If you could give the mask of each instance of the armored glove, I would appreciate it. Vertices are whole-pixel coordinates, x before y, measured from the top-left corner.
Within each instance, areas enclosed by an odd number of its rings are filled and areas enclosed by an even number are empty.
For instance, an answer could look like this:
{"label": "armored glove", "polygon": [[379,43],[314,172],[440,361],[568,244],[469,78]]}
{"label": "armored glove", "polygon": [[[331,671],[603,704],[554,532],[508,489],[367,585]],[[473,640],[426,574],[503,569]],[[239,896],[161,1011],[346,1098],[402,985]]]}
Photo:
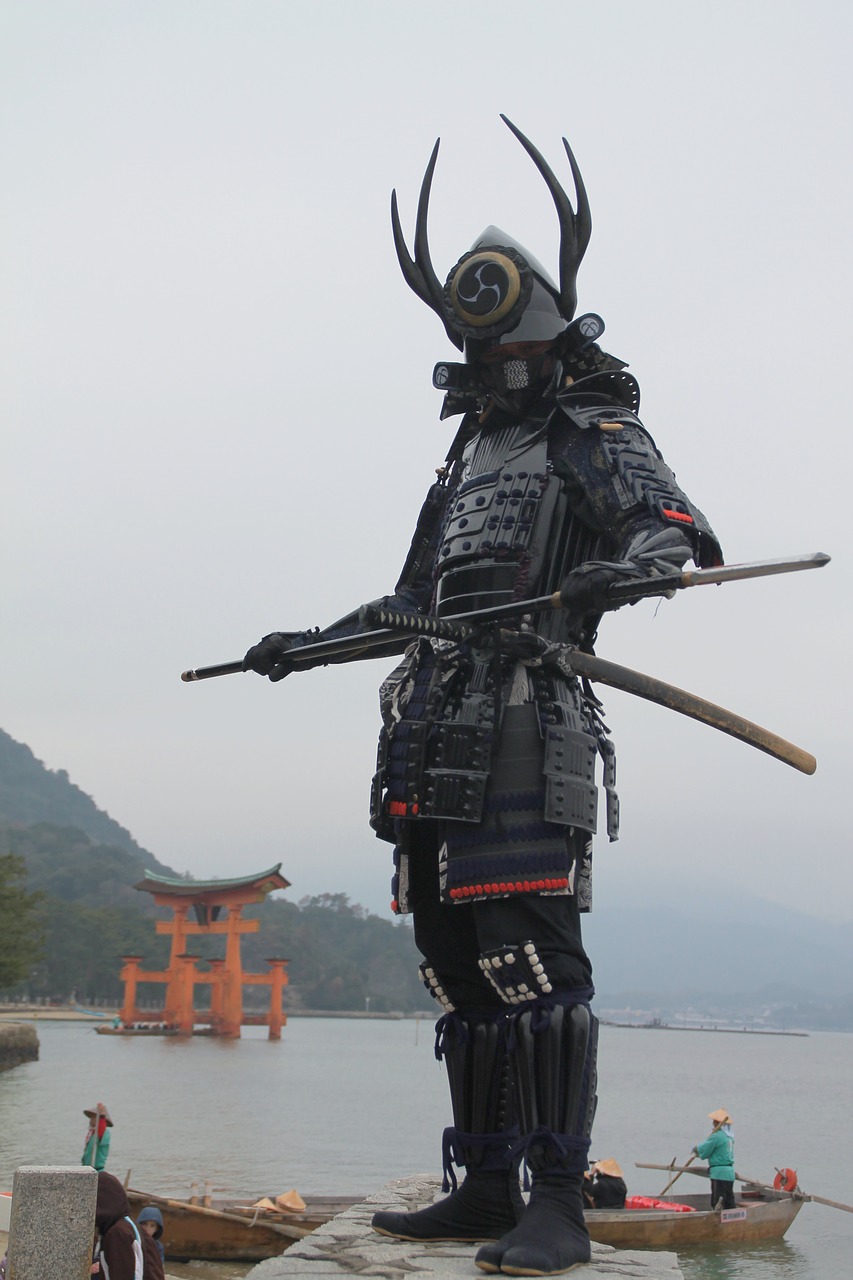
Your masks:
{"label": "armored glove", "polygon": [[567,576],[560,589],[560,598],[562,606],[572,615],[579,617],[595,613],[599,614],[610,608],[618,607],[616,602],[609,601],[608,593],[610,586],[617,582],[623,582],[639,575],[628,566],[621,568],[615,565],[588,564],[580,566]]}
{"label": "armored glove", "polygon": [[535,663],[543,657],[546,652],[553,647],[550,643],[530,630],[512,630],[502,629],[499,634],[499,647],[502,654],[513,657],[522,662]]}
{"label": "armored glove", "polygon": [[287,653],[293,648],[304,644],[305,632],[276,632],[268,635],[247,651],[242,664],[243,672],[252,670],[262,675],[268,675],[271,681],[276,682],[286,677],[294,669],[293,664],[287,661]]}

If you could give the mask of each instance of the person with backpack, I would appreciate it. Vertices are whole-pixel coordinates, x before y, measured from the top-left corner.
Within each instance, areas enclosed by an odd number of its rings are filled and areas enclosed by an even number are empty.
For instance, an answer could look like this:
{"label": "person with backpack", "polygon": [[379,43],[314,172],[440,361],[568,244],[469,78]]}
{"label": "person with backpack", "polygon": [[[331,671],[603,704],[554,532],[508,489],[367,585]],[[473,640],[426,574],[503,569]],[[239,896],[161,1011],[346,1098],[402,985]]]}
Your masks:
{"label": "person with backpack", "polygon": [[93,1263],[93,1273],[107,1280],[165,1280],[165,1274],[155,1240],[145,1232],[141,1232],[130,1217],[130,1207],[126,1192],[121,1182],[111,1174],[99,1171],[95,1219],[98,1236]]}

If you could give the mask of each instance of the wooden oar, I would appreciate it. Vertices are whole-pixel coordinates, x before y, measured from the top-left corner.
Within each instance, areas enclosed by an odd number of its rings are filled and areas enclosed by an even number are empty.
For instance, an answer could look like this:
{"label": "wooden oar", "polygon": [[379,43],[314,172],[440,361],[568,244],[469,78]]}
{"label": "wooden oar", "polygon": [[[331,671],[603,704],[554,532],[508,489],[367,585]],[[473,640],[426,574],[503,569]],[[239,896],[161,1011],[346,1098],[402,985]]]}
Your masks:
{"label": "wooden oar", "polygon": [[[851,1213],[853,1213],[853,1206],[848,1205],[815,1195],[803,1192],[799,1188],[795,1188],[797,1195],[805,1200],[819,1203]],[[779,1190],[771,1185],[750,1178],[745,1178],[736,1173],[736,1180],[756,1186],[762,1189],[773,1190]]]}
{"label": "wooden oar", "polygon": [[[799,1188],[794,1192],[788,1193],[804,1200],[819,1203],[848,1212],[853,1213],[853,1207],[827,1198],[803,1192]],[[764,1183],[753,1178],[745,1177],[737,1173],[734,1180],[781,1194],[786,1194],[770,1184]],[[674,1171],[674,1165],[666,1165],[635,1162],[635,1167],[663,1171]],[[686,1165],[678,1169],[679,1173],[688,1172],[697,1176],[709,1177],[708,1169],[690,1168]]]}
{"label": "wooden oar", "polygon": [[707,1168],[689,1168],[688,1165],[681,1166],[677,1166],[673,1163],[665,1165],[635,1162],[635,1167],[640,1168],[671,1172],[676,1171],[680,1173],[687,1172],[700,1177],[708,1177],[709,1173]]}
{"label": "wooden oar", "polygon": [[[664,1196],[678,1179],[684,1171],[688,1171],[688,1166],[697,1158],[694,1152],[688,1159],[685,1165],[679,1168],[674,1177],[671,1178],[660,1194],[660,1197]],[[676,1169],[675,1162],[673,1161],[671,1168]]]}
{"label": "wooden oar", "polygon": [[[245,1226],[246,1218],[239,1215],[202,1206],[134,1190],[133,1194],[143,1196],[153,1205],[160,1206],[194,1215],[211,1216],[218,1219],[238,1222]],[[265,1221],[264,1225],[270,1227],[277,1233],[288,1238],[297,1240],[311,1234],[312,1228],[304,1228],[289,1224]],[[127,1188],[129,1192],[134,1189]]]}
{"label": "wooden oar", "polygon": [[[697,1157],[697,1153],[694,1148],[692,1153],[683,1167],[682,1165],[661,1193],[661,1197],[666,1194],[674,1183],[688,1168]],[[720,1122],[714,1121],[712,1133],[716,1133],[721,1127]],[[675,1167],[673,1160],[673,1168]]]}

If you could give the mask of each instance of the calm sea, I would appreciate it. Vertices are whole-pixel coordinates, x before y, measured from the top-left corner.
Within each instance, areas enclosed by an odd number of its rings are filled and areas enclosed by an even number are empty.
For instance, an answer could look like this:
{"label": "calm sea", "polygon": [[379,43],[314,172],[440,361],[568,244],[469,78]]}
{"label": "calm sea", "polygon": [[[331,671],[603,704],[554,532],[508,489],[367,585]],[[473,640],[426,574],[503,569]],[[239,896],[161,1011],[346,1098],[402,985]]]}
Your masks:
{"label": "calm sea", "polygon": [[[104,1100],[115,1122],[108,1168],[122,1179],[131,1170],[131,1186],[186,1197],[194,1183],[210,1182],[218,1192],[257,1196],[288,1191],[366,1194],[391,1179],[417,1172],[440,1172],[440,1134],[449,1121],[444,1076],[432,1053],[432,1023],[426,1020],[292,1019],[277,1044],[266,1041],[263,1028],[248,1028],[241,1042],[98,1037],[90,1024],[40,1022],[41,1060],[0,1074],[0,1189],[10,1189],[14,1170],[19,1164],[76,1163],[83,1146],[85,1107]],[[682,1162],[708,1129],[707,1113],[723,1105],[735,1118],[736,1170],[747,1177],[772,1182],[777,1167],[791,1166],[805,1191],[853,1205],[853,1035],[816,1034],[801,1038],[602,1027],[599,1105],[592,1155],[617,1158],[633,1193],[660,1193],[667,1175],[634,1168],[635,1162]],[[681,1251],[680,1264],[687,1280],[842,1280],[853,1275],[853,1215],[808,1202],[783,1242],[753,1249]],[[706,1183],[684,1174],[685,1190],[702,1190]]]}

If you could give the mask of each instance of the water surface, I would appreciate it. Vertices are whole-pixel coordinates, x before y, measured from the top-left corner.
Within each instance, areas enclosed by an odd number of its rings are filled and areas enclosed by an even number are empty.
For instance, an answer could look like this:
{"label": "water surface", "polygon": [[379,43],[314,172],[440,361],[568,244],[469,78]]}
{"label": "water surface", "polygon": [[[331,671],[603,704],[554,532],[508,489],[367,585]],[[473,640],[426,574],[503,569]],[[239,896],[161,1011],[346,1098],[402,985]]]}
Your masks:
{"label": "water surface", "polygon": [[[294,1187],[302,1193],[367,1194],[388,1180],[418,1172],[440,1172],[440,1135],[449,1118],[443,1070],[433,1057],[430,1020],[291,1019],[280,1042],[268,1042],[263,1028],[248,1028],[241,1041],[99,1038],[88,1023],[38,1023],[41,1059],[0,1075],[0,1188],[8,1188],[18,1164],[76,1163],[85,1131],[83,1108],[104,1100],[115,1121],[108,1169],[123,1179],[130,1169],[132,1186],[182,1198],[207,1181],[217,1194],[274,1195]],[[735,1117],[736,1169],[742,1175],[771,1183],[777,1167],[795,1167],[804,1190],[853,1205],[853,1181],[847,1154],[853,1149],[853,1036],[824,1034],[798,1038],[603,1027],[601,1037],[599,1105],[592,1155],[618,1159],[632,1193],[656,1194],[668,1176],[634,1168],[634,1162],[685,1162],[693,1144],[708,1133],[707,1113],[722,1105]],[[853,1215],[807,1203],[784,1241],[751,1249],[682,1251],[678,1257],[686,1280],[837,1280],[853,1274]],[[206,1280],[206,1269],[174,1267],[171,1272]],[[685,1174],[679,1183],[692,1192],[706,1185]]]}

